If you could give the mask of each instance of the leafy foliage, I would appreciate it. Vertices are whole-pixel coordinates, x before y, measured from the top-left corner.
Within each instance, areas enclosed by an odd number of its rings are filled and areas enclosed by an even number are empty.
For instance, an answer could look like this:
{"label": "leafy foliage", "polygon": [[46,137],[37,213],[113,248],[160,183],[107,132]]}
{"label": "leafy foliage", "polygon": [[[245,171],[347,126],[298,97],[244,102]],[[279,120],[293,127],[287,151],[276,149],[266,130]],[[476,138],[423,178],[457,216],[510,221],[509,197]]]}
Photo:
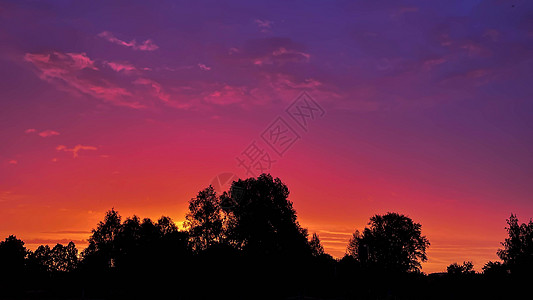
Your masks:
{"label": "leafy foliage", "polygon": [[193,249],[197,251],[205,250],[214,245],[221,242],[223,233],[223,227],[222,212],[219,200],[213,187],[209,185],[209,187],[199,192],[196,198],[191,199],[189,202],[189,211],[186,216],[185,226],[188,230]]}
{"label": "leafy foliage", "polygon": [[473,270],[474,264],[470,261],[466,261],[460,265],[457,263],[450,264],[447,268],[447,273],[451,275],[464,275],[473,274],[476,272]]}
{"label": "leafy foliage", "polygon": [[319,256],[325,254],[324,248],[323,247],[320,241],[319,236],[315,233],[314,232],[312,238],[309,243],[311,250],[311,254],[312,252],[313,256]]}
{"label": "leafy foliage", "polygon": [[426,250],[430,244],[428,239],[421,234],[421,225],[415,222],[407,216],[396,213],[388,213],[384,215],[376,215],[370,218],[369,227],[365,228],[362,234],[357,231],[354,233],[347,247],[347,254],[355,258],[364,266],[381,269],[393,272],[400,272],[419,271],[421,266],[420,262],[427,261]]}
{"label": "leafy foliage", "polygon": [[527,273],[533,266],[533,222],[530,218],[529,223],[526,223],[519,224],[519,221],[516,215],[511,214],[510,218],[506,220],[508,225],[506,228],[508,236],[502,244],[505,249],[499,249],[497,253],[500,258],[512,273]]}
{"label": "leafy foliage", "polygon": [[231,211],[229,225],[227,233],[230,239],[236,242],[239,248],[251,255],[283,255],[287,256],[300,255],[310,255],[310,250],[307,238],[307,230],[301,227],[297,220],[296,212],[291,201],[288,200],[289,192],[287,187],[279,178],[273,179],[271,175],[263,174],[256,178],[251,178],[234,182],[233,185],[244,191],[241,198]]}

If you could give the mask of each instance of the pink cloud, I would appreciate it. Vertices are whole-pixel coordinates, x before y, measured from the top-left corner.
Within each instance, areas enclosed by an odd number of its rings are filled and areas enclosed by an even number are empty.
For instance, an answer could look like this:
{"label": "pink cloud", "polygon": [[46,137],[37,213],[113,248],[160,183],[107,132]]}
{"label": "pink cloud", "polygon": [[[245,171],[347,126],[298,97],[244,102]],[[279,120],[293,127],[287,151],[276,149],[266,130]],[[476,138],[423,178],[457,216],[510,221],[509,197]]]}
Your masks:
{"label": "pink cloud", "polygon": [[204,100],[211,103],[222,105],[227,105],[244,101],[246,98],[250,97],[250,93],[248,92],[247,88],[243,87],[237,87],[228,85],[224,85],[223,87],[215,91],[204,97]]}
{"label": "pink cloud", "polygon": [[155,93],[158,99],[159,99],[165,102],[169,102],[170,100],[170,95],[164,92],[163,91],[161,84],[157,82],[150,79],[142,78],[138,79],[134,81],[135,84],[146,85],[151,86]]}
{"label": "pink cloud", "polygon": [[[66,53],[66,56],[70,57],[74,63],[73,66],[77,69],[81,69],[79,70],[86,68],[97,70],[97,69],[94,65],[94,61],[89,58],[86,54],[87,53]],[[61,55],[60,53],[56,52],[56,55]]]}
{"label": "pink cloud", "polygon": [[128,47],[129,47],[135,50],[146,51],[153,51],[158,49],[159,47],[155,44],[149,39],[146,40],[140,44],[139,44],[134,40],[127,42],[119,39],[115,37],[112,33],[108,31],[101,32],[98,36],[103,38],[112,43],[123,46]]}
{"label": "pink cloud", "polygon": [[425,61],[424,60],[423,67],[425,70],[429,70],[438,65],[442,64],[446,62],[446,59],[442,58],[439,58],[435,59],[430,59]]}
{"label": "pink cloud", "polygon": [[50,130],[47,130],[40,132],[38,135],[42,137],[49,137],[51,136],[60,135],[60,133],[56,131]]}
{"label": "pink cloud", "polygon": [[78,152],[81,150],[98,150],[98,148],[93,146],[86,146],[79,144],[70,149],[63,145],[60,145],[56,147],[56,150],[59,151],[72,152],[74,158],[78,157]]}
{"label": "pink cloud", "polygon": [[307,53],[300,51],[283,47],[279,47],[273,51],[261,57],[258,57],[253,60],[253,64],[261,66],[261,65],[282,64],[289,62],[309,62],[311,55]]}
{"label": "pink cloud", "polygon": [[132,65],[127,63],[111,62],[106,62],[106,63],[110,68],[116,72],[121,72],[128,73],[132,72],[137,71],[137,68],[136,67]]}
{"label": "pink cloud", "polygon": [[12,164],[16,164],[14,165],[18,164],[18,161],[16,160],[11,160],[7,163]]}
{"label": "pink cloud", "polygon": [[36,129],[31,128],[26,130],[25,129],[25,133],[32,133],[36,132]]}
{"label": "pink cloud", "polygon": [[469,56],[480,57],[490,57],[492,54],[490,50],[484,47],[478,43],[471,41],[466,41],[459,47],[466,50],[467,51]]}
{"label": "pink cloud", "polygon": [[237,48],[233,47],[229,49],[228,52],[229,55],[236,54],[234,53],[238,53],[241,51]]}
{"label": "pink cloud", "polygon": [[273,23],[272,21],[266,20],[255,19],[254,22],[259,28],[263,33],[269,32]]}
{"label": "pink cloud", "polygon": [[272,54],[274,56],[295,56],[296,58],[300,57],[304,59],[305,61],[309,61],[311,55],[307,53],[294,50],[287,49],[283,47],[278,48],[280,49],[275,50]]}
{"label": "pink cloud", "polygon": [[119,106],[126,106],[132,108],[143,108],[144,106],[132,98],[133,95],[127,90],[112,83],[105,79],[91,59],[84,53],[61,53],[56,51],[48,54],[36,54],[26,53],[25,60],[33,64],[37,69],[38,75],[41,79],[56,85],[59,88],[77,94],[86,94],[106,101]]}
{"label": "pink cloud", "polygon": [[199,63],[198,66],[201,70],[207,71],[211,70],[211,67],[208,67],[204,64]]}

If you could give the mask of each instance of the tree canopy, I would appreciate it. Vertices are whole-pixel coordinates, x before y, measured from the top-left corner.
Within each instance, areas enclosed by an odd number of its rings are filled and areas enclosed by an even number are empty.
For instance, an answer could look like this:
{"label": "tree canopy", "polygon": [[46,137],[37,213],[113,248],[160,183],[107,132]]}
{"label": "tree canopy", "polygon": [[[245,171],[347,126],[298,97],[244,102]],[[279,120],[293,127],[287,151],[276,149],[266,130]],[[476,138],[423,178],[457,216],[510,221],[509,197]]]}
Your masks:
{"label": "tree canopy", "polygon": [[421,225],[404,215],[396,213],[388,213],[384,215],[375,215],[370,218],[369,227],[366,227],[362,232],[356,231],[353,235],[347,247],[347,255],[351,256],[358,260],[363,266],[383,269],[394,272],[406,272],[419,271],[421,267],[420,263],[427,260],[426,250],[430,245],[429,241],[421,232]]}
{"label": "tree canopy", "polygon": [[520,224],[518,218],[512,213],[510,217],[507,221],[507,226],[506,228],[508,236],[502,244],[504,248],[497,251],[497,253],[500,258],[512,273],[522,273],[529,272],[533,266],[533,221],[530,219],[528,223],[524,223]]}

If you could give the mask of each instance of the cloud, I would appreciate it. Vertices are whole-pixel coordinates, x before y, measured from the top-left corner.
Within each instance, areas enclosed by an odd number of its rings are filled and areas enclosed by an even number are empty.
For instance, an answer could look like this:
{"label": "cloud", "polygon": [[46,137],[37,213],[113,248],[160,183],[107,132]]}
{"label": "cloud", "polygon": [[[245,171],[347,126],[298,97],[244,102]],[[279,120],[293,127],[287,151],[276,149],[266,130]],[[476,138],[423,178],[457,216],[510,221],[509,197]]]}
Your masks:
{"label": "cloud", "polygon": [[66,245],[71,242],[71,241],[77,245],[84,244],[88,243],[87,242],[86,240],[78,239],[80,240],[73,239],[75,240],[69,239],[48,239],[36,238],[34,239],[27,239],[26,238],[25,243],[31,245],[52,245],[61,244]]}
{"label": "cloud", "polygon": [[14,164],[14,165],[18,164],[18,161],[16,160],[9,160],[8,164],[9,163],[10,164]]}
{"label": "cloud", "polygon": [[137,71],[137,68],[134,66],[128,63],[110,62],[106,62],[106,63],[110,68],[116,72],[120,72],[129,73]]}
{"label": "cloud", "polygon": [[22,195],[18,195],[9,190],[3,190],[5,191],[0,191],[0,202],[12,201],[21,198]]}
{"label": "cloud", "polygon": [[56,131],[50,130],[47,130],[40,132],[38,135],[42,137],[49,137],[51,136],[60,135],[60,133]]}
{"label": "cloud", "polygon": [[271,27],[273,23],[272,21],[267,20],[255,19],[254,22],[263,33],[270,32]]}
{"label": "cloud", "polygon": [[137,79],[133,82],[136,84],[143,85],[147,85],[152,87],[157,97],[161,100],[165,102],[169,102],[170,100],[170,95],[162,91],[162,85],[157,82],[150,79],[142,78]]}
{"label": "cloud", "polygon": [[239,53],[241,51],[237,48],[233,47],[228,50],[228,54],[231,55],[235,53]]}
{"label": "cloud", "polygon": [[436,66],[437,66],[446,62],[446,59],[442,58],[437,58],[435,59],[429,59],[423,62],[423,69],[428,70],[430,70]]}
{"label": "cloud", "polygon": [[279,47],[281,48],[276,49],[270,53],[268,53],[262,57],[258,57],[253,60],[253,64],[258,66],[267,65],[277,64],[281,65],[290,62],[308,62],[311,56],[310,54],[292,49],[288,49],[284,47]]}
{"label": "cloud", "polygon": [[135,50],[146,51],[153,51],[158,49],[160,47],[155,44],[149,39],[146,40],[140,44],[139,44],[134,40],[127,42],[119,39],[115,37],[112,33],[108,31],[104,31],[97,35],[102,38],[103,38],[112,43],[123,46],[131,48]]}
{"label": "cloud", "polygon": [[93,146],[86,146],[79,144],[70,149],[63,145],[60,145],[56,147],[56,150],[59,151],[72,152],[74,158],[78,157],[78,152],[81,150],[98,150],[98,148]]}
{"label": "cloud", "polygon": [[267,64],[271,65],[272,64],[284,64],[288,62],[308,62],[311,56],[310,54],[304,52],[283,48],[285,47],[281,47],[276,49],[270,53],[264,56],[257,58],[253,60],[253,64],[261,66]]}
{"label": "cloud", "polygon": [[144,106],[134,99],[129,91],[112,83],[104,77],[104,74],[95,66],[95,62],[88,57],[85,53],[63,53],[55,51],[47,54],[36,54],[26,53],[25,60],[31,63],[37,68],[38,76],[42,79],[55,85],[59,88],[77,94],[85,94],[111,103],[118,106],[124,106],[132,108],[143,108]]}
{"label": "cloud", "polygon": [[310,61],[311,55],[304,51],[304,47],[301,45],[288,38],[266,38],[262,39],[256,39],[247,41],[242,49],[234,50],[228,54],[227,59],[232,61],[235,65],[235,61],[258,66],[264,66],[269,65],[278,67],[283,66],[288,63],[307,63]]}
{"label": "cloud", "polygon": [[201,70],[207,71],[211,70],[211,67],[208,67],[204,64],[199,63],[198,66]]}
{"label": "cloud", "polygon": [[58,231],[51,231],[43,232],[41,233],[48,234],[90,234],[91,232],[92,231],[82,230],[60,230]]}
{"label": "cloud", "polygon": [[274,56],[292,55],[301,56],[307,60],[311,59],[310,58],[310,54],[298,51],[287,49],[283,47],[278,48],[280,49],[275,50],[272,54]]}
{"label": "cloud", "polygon": [[[43,138],[57,135],[60,135],[60,133],[56,131],[52,130],[45,130],[37,134]],[[33,128],[25,130],[25,133],[29,134],[32,133],[36,133],[37,131],[36,129]]]}
{"label": "cloud", "polygon": [[218,89],[204,97],[204,100],[210,103],[221,105],[227,105],[244,101],[246,98],[250,97],[250,93],[246,87],[241,87],[226,85],[225,84],[222,88]]}

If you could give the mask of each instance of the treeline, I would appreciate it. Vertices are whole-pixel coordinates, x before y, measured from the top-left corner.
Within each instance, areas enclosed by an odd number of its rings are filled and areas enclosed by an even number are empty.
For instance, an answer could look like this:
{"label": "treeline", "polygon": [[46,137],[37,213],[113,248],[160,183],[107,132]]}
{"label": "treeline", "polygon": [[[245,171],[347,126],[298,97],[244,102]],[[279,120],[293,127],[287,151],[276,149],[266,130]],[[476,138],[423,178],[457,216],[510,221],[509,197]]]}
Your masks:
{"label": "treeline", "polygon": [[163,216],[156,221],[135,216],[124,218],[112,208],[92,231],[87,248],[79,253],[72,241],[68,245],[40,246],[34,251],[26,249],[23,242],[12,235],[0,243],[0,282],[1,298],[133,299],[163,297],[182,299],[233,298],[276,299],[313,297],[319,299],[439,299],[460,298],[506,298],[520,291],[520,283],[528,279],[533,266],[533,223],[520,224],[514,214],[509,218],[507,230],[509,235],[498,252],[501,262],[488,262],[481,273],[475,273],[471,262],[457,263],[448,266],[447,273],[427,276],[421,272],[421,263],[427,259],[426,251],[431,242],[422,233],[422,226],[405,215],[394,213],[372,216],[367,227],[354,233],[347,246],[346,256],[337,260],[326,254],[317,234],[310,235],[299,223],[286,186],[280,179],[264,174],[257,178],[235,181],[228,192],[218,196],[211,185],[189,201],[184,230],[179,230],[171,218]]}

